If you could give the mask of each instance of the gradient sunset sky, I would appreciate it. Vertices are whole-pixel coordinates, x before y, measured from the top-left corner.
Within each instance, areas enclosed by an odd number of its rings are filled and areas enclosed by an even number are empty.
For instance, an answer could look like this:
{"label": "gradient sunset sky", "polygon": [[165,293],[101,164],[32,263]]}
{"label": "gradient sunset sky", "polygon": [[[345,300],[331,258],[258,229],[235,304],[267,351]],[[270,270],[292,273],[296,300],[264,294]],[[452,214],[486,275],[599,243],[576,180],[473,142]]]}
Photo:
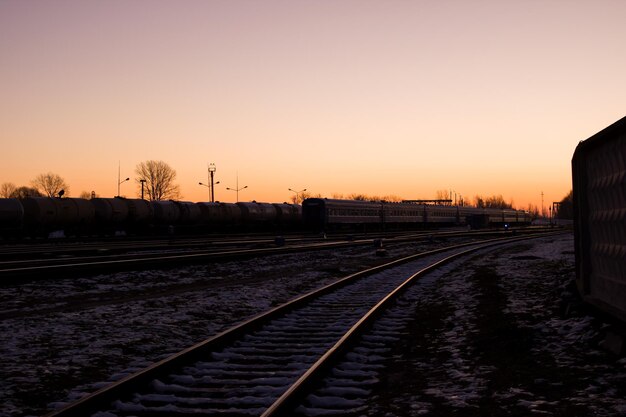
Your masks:
{"label": "gradient sunset sky", "polygon": [[[216,163],[216,200],[235,201],[235,194],[225,188],[247,185],[239,200],[281,202],[293,196],[288,187],[330,197],[333,193],[401,196],[406,199],[434,198],[437,190],[451,190],[470,199],[477,195],[501,195],[518,207],[539,206],[560,199],[571,189],[570,163],[576,144],[626,115],[626,1],[593,0],[465,1],[418,0],[238,1],[0,0],[0,181],[26,185],[39,173],[53,172],[65,178],[73,197],[87,190],[109,198],[117,193],[118,163],[123,177],[135,178],[135,165],[146,160],[163,160],[175,169],[184,201],[207,201],[207,164]],[[137,197],[140,185],[132,181],[121,185],[122,196]]]}

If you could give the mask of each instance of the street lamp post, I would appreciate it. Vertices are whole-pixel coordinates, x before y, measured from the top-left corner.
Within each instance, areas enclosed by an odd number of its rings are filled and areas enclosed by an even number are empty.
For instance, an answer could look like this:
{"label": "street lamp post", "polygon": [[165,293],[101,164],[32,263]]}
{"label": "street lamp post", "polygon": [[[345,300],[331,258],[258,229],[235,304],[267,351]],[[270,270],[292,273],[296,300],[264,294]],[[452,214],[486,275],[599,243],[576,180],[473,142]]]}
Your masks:
{"label": "street lamp post", "polygon": [[143,201],[144,197],[144,186],[146,182],[146,180],[145,179],[141,179],[139,180],[141,184],[141,198]]}
{"label": "street lamp post", "polygon": [[124,182],[129,181],[130,178],[127,178],[121,181],[120,180],[120,176],[121,164],[118,160],[118,175],[117,194],[118,198],[120,195],[120,185]]}
{"label": "street lamp post", "polygon": [[210,163],[208,167],[208,172],[210,177],[210,181],[211,202],[215,202],[214,195],[214,174],[216,171],[216,167],[214,163]]}
{"label": "street lamp post", "polygon": [[118,177],[118,190],[117,195],[119,198],[120,194],[120,185],[125,182],[128,181],[129,181],[130,178],[127,178],[121,181],[120,182]]}
{"label": "street lamp post", "polygon": [[306,188],[302,190],[298,191],[294,190],[290,188],[288,188],[288,190],[295,193],[296,195],[296,199],[295,203],[298,204],[299,197],[298,197],[300,193],[307,191],[306,190]]}
{"label": "street lamp post", "polygon": [[[211,181],[211,185],[205,184],[201,182],[200,182],[197,184],[207,187],[209,190],[209,200],[214,203],[213,183]],[[216,185],[220,183],[218,180],[215,184]]]}
{"label": "street lamp post", "polygon": [[249,187],[247,185],[240,188],[239,189],[238,182],[238,176],[237,174],[236,183],[236,188],[231,188],[227,187],[226,189],[231,191],[235,191],[236,193],[236,199],[237,203],[239,201],[238,196],[239,191],[240,191]]}

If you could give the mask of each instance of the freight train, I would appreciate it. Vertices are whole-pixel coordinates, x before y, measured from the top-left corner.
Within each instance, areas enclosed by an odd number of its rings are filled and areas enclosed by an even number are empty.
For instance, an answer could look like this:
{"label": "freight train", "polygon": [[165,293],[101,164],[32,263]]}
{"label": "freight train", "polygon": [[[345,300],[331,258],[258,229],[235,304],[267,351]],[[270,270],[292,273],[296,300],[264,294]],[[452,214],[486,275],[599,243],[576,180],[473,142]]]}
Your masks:
{"label": "freight train", "polygon": [[182,201],[149,201],[141,199],[111,198],[95,198],[91,199],[34,197],[22,199],[0,199],[0,237],[36,237],[88,235],[197,233],[249,229],[280,231],[301,228],[318,231],[349,228],[367,230],[393,228],[427,227],[438,225],[467,225],[479,227],[530,224],[531,220],[527,212],[515,210],[483,209],[453,206],[359,201],[314,198],[305,200],[302,205],[283,203],[244,202],[232,203],[197,203]]}
{"label": "freight train", "polygon": [[47,237],[51,236],[131,234],[164,234],[212,231],[225,231],[245,226],[249,228],[258,227],[271,227],[283,229],[297,227],[301,221],[301,206],[296,204],[249,202],[229,203],[215,202],[159,201],[150,201],[141,199],[113,198],[96,198],[90,199],[33,197],[22,199],[0,199],[0,237]]}

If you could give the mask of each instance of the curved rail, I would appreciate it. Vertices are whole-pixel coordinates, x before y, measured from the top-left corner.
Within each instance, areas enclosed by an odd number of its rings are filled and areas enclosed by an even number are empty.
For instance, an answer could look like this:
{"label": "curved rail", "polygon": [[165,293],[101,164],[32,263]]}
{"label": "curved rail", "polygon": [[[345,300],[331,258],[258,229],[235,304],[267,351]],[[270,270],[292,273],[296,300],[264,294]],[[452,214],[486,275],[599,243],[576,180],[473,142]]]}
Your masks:
{"label": "curved rail", "polygon": [[500,241],[492,242],[458,252],[432,263],[413,274],[373,307],[337,341],[335,345],[321,356],[294,384],[263,413],[260,417],[276,417],[286,415],[293,410],[293,405],[301,401],[304,395],[308,394],[318,381],[339,359],[351,346],[351,345],[396,298],[418,279],[432,271],[452,261],[474,252],[493,246],[534,238],[526,236],[508,239],[504,242]]}
{"label": "curved rail", "polygon": [[[271,351],[279,349],[278,340],[287,339],[284,329],[300,322],[311,322],[321,324],[306,329],[297,336],[291,356],[298,356],[297,360],[303,359],[308,369],[296,369],[286,373],[284,363],[268,371],[289,380],[286,387],[284,381],[275,386],[267,379],[262,378],[257,381],[269,385],[261,391],[278,399],[275,403],[267,399],[260,405],[249,396],[240,398],[240,402],[253,404],[250,412],[257,415],[267,408],[264,415],[275,415],[285,409],[293,400],[342,350],[353,337],[391,300],[425,269],[396,285],[391,283],[388,276],[383,280],[367,282],[364,278],[375,276],[379,272],[401,266],[411,261],[469,247],[474,247],[455,256],[462,256],[471,251],[503,243],[507,243],[536,236],[518,238],[496,239],[486,242],[459,245],[410,256],[348,276],[339,281],[307,294],[238,325],[94,393],[60,410],[50,413],[48,417],[83,415],[107,407],[112,401],[116,401],[118,409],[141,413],[141,407],[131,402],[133,396],[157,405],[161,411],[168,411],[170,415],[175,415],[177,410],[168,406],[167,401],[171,392],[192,396],[198,391],[184,385],[189,381],[195,381],[193,363],[204,372],[216,374],[223,372],[220,366],[205,363],[211,359],[218,361],[258,350],[250,345],[252,339],[263,338],[260,350],[263,358],[271,356]],[[338,334],[336,329],[326,330],[324,317],[344,316],[351,323]],[[218,399],[199,399],[195,402],[187,400],[196,407],[227,407],[228,403]],[[322,302],[317,319],[304,316],[288,317],[296,311],[311,311],[313,301]],[[224,392],[216,393],[217,387],[206,386],[198,390],[205,395],[214,394],[224,396]],[[383,293],[382,302],[377,294],[367,298],[348,298],[355,294],[371,295],[374,290],[379,290]],[[311,348],[308,344],[323,338],[323,348]],[[453,258],[439,259],[429,267],[431,269]],[[141,391],[157,390],[158,394],[138,393],[139,387],[143,387]],[[321,333],[308,336],[317,327],[324,329]],[[158,382],[163,378],[169,378],[169,383]],[[227,368],[225,372],[244,372]],[[256,375],[254,370],[245,370],[252,375]],[[267,336],[272,341],[271,348],[268,344]],[[340,297],[333,299],[323,298],[326,296]],[[174,372],[187,375],[170,375]],[[320,359],[310,353],[320,354]],[[344,289],[343,293],[338,294],[339,289]],[[386,290],[385,285],[394,287]],[[226,349],[220,355],[219,349]],[[365,287],[351,286],[359,284]],[[360,306],[368,304],[367,308]]]}
{"label": "curved rail", "polygon": [[[49,279],[59,277],[64,278],[75,275],[88,273],[94,271],[98,273],[147,268],[167,267],[184,264],[248,258],[252,257],[303,252],[313,250],[332,249],[342,247],[372,245],[372,238],[353,240],[338,240],[309,243],[297,242],[293,244],[269,246],[276,241],[267,239],[263,240],[264,247],[223,249],[216,248],[197,250],[189,250],[182,252],[161,252],[125,254],[111,254],[105,251],[97,256],[82,256],[45,259],[35,259],[12,261],[0,261],[0,284],[11,283],[24,279]],[[387,244],[394,243],[413,242],[421,240],[427,240],[435,238],[505,236],[511,235],[513,232],[495,231],[463,232],[447,232],[424,233],[416,235],[392,237],[384,240]],[[259,244],[259,240],[251,241],[236,241],[229,244]],[[167,249],[177,249],[177,245],[172,245]]]}

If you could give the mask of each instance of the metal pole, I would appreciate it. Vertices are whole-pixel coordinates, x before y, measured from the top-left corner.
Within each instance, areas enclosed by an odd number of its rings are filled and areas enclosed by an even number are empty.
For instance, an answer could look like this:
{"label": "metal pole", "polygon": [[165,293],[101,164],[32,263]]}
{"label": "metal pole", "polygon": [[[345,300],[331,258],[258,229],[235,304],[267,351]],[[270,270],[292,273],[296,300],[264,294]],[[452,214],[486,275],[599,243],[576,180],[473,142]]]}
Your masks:
{"label": "metal pole", "polygon": [[[211,178],[210,171],[210,163],[207,168],[207,176],[208,184],[211,185],[211,183],[210,176]],[[209,185],[208,193],[209,193],[208,197],[208,201],[212,201],[211,196],[211,188]]]}
{"label": "metal pole", "polygon": [[210,184],[211,202],[215,202],[214,195],[214,174],[216,170],[216,167],[214,163],[209,164]]}

